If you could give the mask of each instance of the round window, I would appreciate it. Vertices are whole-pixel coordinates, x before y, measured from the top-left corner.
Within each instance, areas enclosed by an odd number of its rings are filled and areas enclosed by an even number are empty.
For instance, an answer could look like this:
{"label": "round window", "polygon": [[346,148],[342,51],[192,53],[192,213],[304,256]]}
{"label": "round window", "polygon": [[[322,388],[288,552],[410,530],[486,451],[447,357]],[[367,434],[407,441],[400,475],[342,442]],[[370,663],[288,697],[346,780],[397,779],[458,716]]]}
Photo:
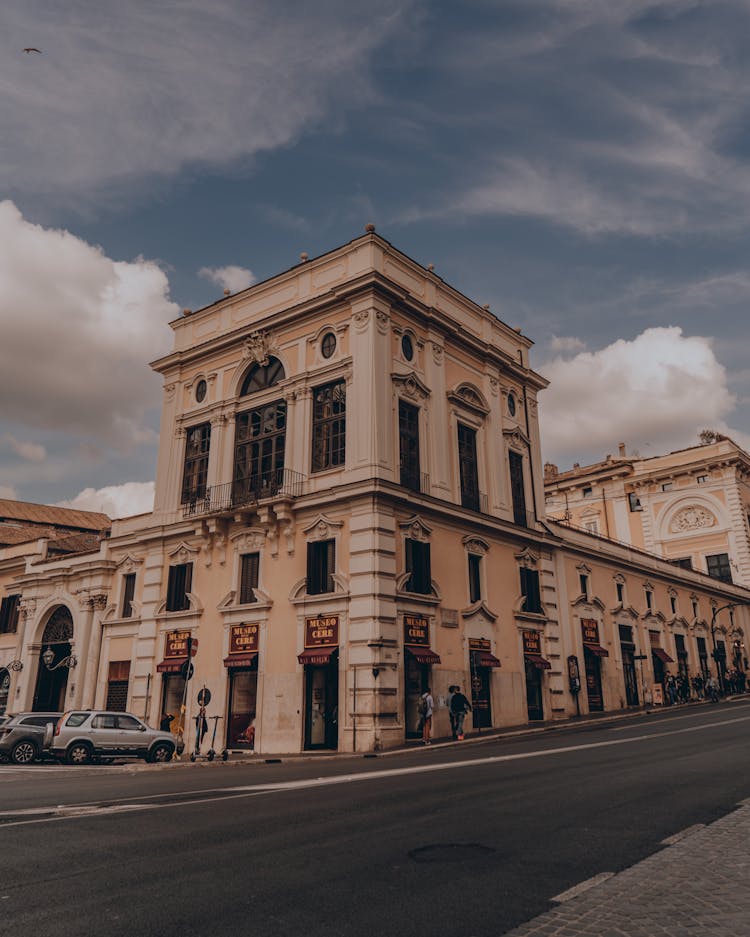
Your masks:
{"label": "round window", "polygon": [[515,397],[513,393],[509,393],[507,405],[509,414],[513,417],[516,413],[516,401]]}
{"label": "round window", "polygon": [[411,337],[406,334],[402,336],[401,343],[401,347],[403,356],[407,361],[411,361],[413,359],[414,353],[413,343]]}
{"label": "round window", "polygon": [[321,352],[324,358],[328,359],[332,356],[336,348],[336,338],[333,332],[328,332],[323,337],[321,345]]}
{"label": "round window", "polygon": [[202,402],[206,398],[207,392],[207,382],[202,379],[197,382],[195,393],[195,398],[198,403]]}

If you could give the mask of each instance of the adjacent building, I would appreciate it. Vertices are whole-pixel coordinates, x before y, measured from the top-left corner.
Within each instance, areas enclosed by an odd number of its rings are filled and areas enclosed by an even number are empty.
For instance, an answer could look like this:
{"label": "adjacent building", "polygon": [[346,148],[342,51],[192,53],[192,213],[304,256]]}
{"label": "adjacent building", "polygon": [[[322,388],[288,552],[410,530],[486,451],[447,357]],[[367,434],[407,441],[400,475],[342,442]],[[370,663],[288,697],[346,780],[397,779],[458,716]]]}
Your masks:
{"label": "adjacent building", "polygon": [[219,734],[227,748],[279,753],[320,748],[361,751],[392,747],[418,735],[418,698],[429,685],[437,701],[436,732],[449,731],[444,699],[450,684],[460,684],[473,702],[473,725],[479,729],[640,705],[667,668],[708,669],[715,642],[731,662],[734,642],[744,646],[749,594],[740,586],[676,566],[648,552],[546,520],[536,394],[547,384],[529,365],[530,340],[392,246],[368,226],[365,236],[173,322],[174,351],[152,364],[165,382],[154,512],[114,523],[87,552],[16,554],[12,546],[0,550],[0,594],[19,596],[16,628],[0,635],[0,677],[5,669],[12,708],[105,706],[130,710],[157,724],[164,713],[174,713],[173,732],[189,731],[200,687],[211,690],[210,714],[220,718]]}

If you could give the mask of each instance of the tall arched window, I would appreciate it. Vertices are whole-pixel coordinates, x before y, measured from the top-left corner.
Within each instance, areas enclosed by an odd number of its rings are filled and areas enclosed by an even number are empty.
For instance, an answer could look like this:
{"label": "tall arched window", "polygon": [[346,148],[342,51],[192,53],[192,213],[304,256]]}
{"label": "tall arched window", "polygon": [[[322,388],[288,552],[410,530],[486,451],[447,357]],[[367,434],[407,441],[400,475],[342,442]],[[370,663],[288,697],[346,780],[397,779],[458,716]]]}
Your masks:
{"label": "tall arched window", "polygon": [[241,397],[249,395],[272,387],[285,378],[285,372],[282,364],[276,357],[269,357],[267,365],[255,364],[248,373],[242,385],[240,393]]}

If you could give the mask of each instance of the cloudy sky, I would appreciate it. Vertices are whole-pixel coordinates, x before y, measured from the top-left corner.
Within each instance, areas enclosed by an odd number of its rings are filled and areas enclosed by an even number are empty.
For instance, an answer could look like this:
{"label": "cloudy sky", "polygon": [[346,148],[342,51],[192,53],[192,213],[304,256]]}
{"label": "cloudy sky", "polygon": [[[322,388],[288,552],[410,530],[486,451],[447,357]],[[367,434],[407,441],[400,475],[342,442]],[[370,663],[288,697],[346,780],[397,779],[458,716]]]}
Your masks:
{"label": "cloudy sky", "polygon": [[414,0],[287,2],[283,0],[97,0],[5,0],[0,18],[0,496],[102,509],[117,515],[150,508],[158,427],[159,383],[146,364],[170,347],[169,318],[289,267],[303,250],[313,256],[359,235],[369,221],[389,240],[535,340],[534,366],[553,382],[542,398],[544,456],[564,467],[613,453],[621,440],[645,456],[693,443],[700,428],[720,429],[750,445],[747,306],[750,295],[750,7],[745,0],[517,0],[468,0],[456,5]]}

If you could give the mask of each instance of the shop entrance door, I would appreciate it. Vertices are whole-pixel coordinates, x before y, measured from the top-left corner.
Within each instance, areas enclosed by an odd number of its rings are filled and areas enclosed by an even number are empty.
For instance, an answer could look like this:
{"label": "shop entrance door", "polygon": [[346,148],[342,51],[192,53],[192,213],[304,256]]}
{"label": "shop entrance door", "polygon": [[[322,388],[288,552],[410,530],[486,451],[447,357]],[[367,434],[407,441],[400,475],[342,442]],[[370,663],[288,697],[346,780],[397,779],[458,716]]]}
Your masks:
{"label": "shop entrance door", "polygon": [[479,667],[472,668],[471,681],[471,694],[473,727],[477,729],[487,728],[492,726],[490,683],[491,672],[489,668]]}
{"label": "shop entrance door", "polygon": [[169,725],[169,731],[176,736],[182,735],[184,731],[184,715],[181,711],[185,690],[185,681],[181,674],[164,674],[163,679],[161,716],[169,715],[173,717]]}
{"label": "shop entrance door", "polygon": [[338,749],[338,655],[336,652],[326,666],[305,666],[305,750],[321,749]]}
{"label": "shop entrance door", "polygon": [[588,650],[584,644],[584,655],[587,693],[589,707],[589,711],[596,712],[603,711],[603,703],[600,662],[599,657]]}
{"label": "shop entrance door", "polygon": [[405,726],[407,738],[421,738],[422,730],[420,725],[419,702],[421,695],[426,691],[429,684],[429,665],[420,664],[411,653],[405,653]]}
{"label": "shop entrance door", "polygon": [[258,675],[257,668],[229,669],[229,703],[227,719],[227,740],[226,744],[228,749],[238,749],[253,750],[255,746],[255,728],[257,697],[257,679]]}
{"label": "shop entrance door", "polygon": [[532,662],[525,658],[525,672],[527,704],[528,719],[531,721],[542,721],[544,717],[542,691],[542,671]]}
{"label": "shop entrance door", "polygon": [[636,670],[634,657],[635,651],[635,647],[633,644],[621,643],[621,647],[626,699],[627,706],[635,706],[639,705],[639,699]]}
{"label": "shop entrance door", "polygon": [[43,646],[42,650],[48,648],[52,650],[55,656],[50,669],[43,661],[41,650],[38,659],[38,672],[33,704],[33,712],[62,712],[65,708],[65,700],[69,671],[68,666],[54,666],[71,654],[71,643],[56,643]]}

